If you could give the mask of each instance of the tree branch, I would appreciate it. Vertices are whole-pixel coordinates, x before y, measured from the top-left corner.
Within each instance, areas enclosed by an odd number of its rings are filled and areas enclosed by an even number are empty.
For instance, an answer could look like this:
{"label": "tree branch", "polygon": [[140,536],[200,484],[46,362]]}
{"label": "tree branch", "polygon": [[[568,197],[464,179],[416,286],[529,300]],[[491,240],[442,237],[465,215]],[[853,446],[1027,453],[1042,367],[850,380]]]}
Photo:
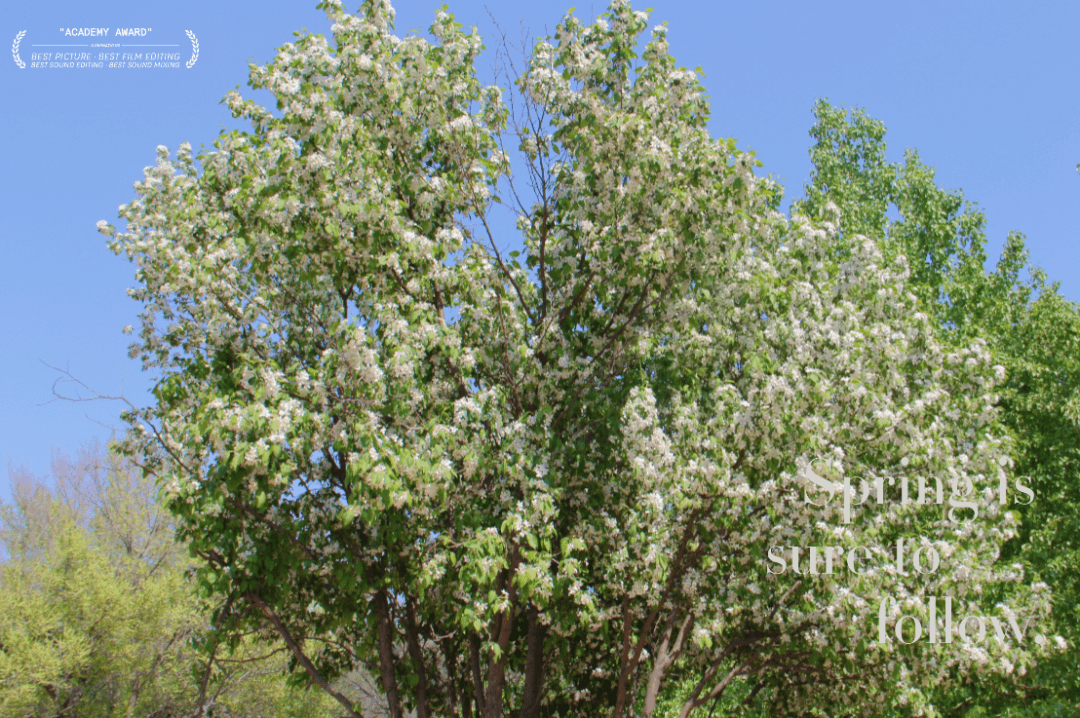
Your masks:
{"label": "tree branch", "polygon": [[[352,702],[346,697],[335,690],[304,653],[285,625],[269,605],[264,602],[255,592],[248,592],[245,596],[247,600],[259,610],[282,638],[296,660],[307,672],[313,681],[342,705],[348,712],[349,718],[364,718],[363,714],[356,711]],[[399,714],[392,718],[400,718]]]}

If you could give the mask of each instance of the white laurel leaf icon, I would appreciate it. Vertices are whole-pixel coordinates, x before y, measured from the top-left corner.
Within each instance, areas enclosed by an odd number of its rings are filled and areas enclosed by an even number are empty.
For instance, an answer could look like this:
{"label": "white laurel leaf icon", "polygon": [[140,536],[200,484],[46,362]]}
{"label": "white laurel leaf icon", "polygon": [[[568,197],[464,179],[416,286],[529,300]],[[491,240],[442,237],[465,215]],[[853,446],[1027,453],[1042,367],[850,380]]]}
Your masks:
{"label": "white laurel leaf icon", "polygon": [[193,53],[191,57],[186,63],[186,67],[190,69],[197,61],[199,53],[199,45],[196,36],[188,29],[186,33],[192,43]]}
{"label": "white laurel leaf icon", "polygon": [[21,69],[25,69],[25,62],[20,59],[19,52],[19,45],[26,33],[25,29],[17,34],[12,46],[12,53],[14,61]]}

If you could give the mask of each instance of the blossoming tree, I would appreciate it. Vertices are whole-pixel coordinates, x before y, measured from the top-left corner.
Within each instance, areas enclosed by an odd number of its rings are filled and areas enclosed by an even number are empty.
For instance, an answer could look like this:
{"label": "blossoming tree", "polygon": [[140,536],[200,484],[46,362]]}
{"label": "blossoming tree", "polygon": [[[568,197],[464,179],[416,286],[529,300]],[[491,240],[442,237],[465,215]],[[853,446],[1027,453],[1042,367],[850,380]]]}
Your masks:
{"label": "blossoming tree", "polygon": [[[826,705],[853,716],[898,701],[922,710],[927,686],[978,671],[1022,672],[1047,647],[1032,640],[1050,598],[1040,586],[1023,591],[1024,609],[1003,606],[995,624],[1027,627],[978,640],[912,639],[915,617],[927,628],[942,596],[959,617],[987,585],[1021,578],[1016,568],[996,566],[997,548],[1013,531],[1012,515],[987,498],[1011,475],[1007,445],[995,430],[994,387],[1001,378],[982,344],[945,350],[909,292],[903,263],[886,262],[872,241],[835,231],[835,214],[787,219],[776,210],[776,189],[753,175],[754,159],[707,132],[708,106],[695,73],[676,67],[661,26],[636,56],[648,17],[620,0],[589,27],[568,14],[550,42],[538,43],[517,89],[529,104],[514,134],[500,88],[481,86],[472,67],[482,44],[442,12],[431,29],[435,42],[392,34],[392,8],[375,0],[354,16],[326,1],[335,37],[302,36],[266,66],[252,66],[251,85],[275,93],[279,115],[230,92],[227,103],[253,130],[227,133],[198,158],[183,144],[173,161],[164,147],[121,213],[126,229],[100,224],[113,249],[136,262],[142,326],[133,350],[158,377],[153,405],[128,417],[138,428],[126,449],[162,480],[207,590],[230,598],[214,625],[275,636],[292,652],[295,678],[332,692],[353,716],[359,710],[331,687],[332,678],[358,664],[379,677],[392,716],[615,715],[654,715],[659,696],[673,684],[692,686],[678,708],[684,717],[738,685],[795,713]],[[901,498],[897,485],[942,479],[975,508]],[[882,498],[842,510],[843,477],[879,481]],[[776,565],[776,552],[829,546],[828,564]],[[894,556],[906,543],[940,558],[941,568],[921,573]],[[500,237],[490,217],[501,202],[517,207],[520,238]],[[503,141],[515,136],[533,194],[518,193]]]}
{"label": "blossoming tree", "polygon": [[[948,191],[936,185],[934,169],[923,164],[916,149],[906,149],[902,164],[886,161],[885,125],[857,108],[850,111],[819,100],[813,111],[817,121],[809,134],[816,140],[810,152],[814,167],[802,210],[809,214],[833,201],[841,210],[840,230],[874,237],[888,256],[890,251],[924,259],[909,280],[925,311],[932,316],[948,343],[961,346],[982,335],[995,358],[1006,368],[1006,382],[998,387],[1000,421],[1017,441],[1012,452],[1013,470],[1024,477],[1039,500],[1020,506],[1018,533],[1002,548],[1001,559],[1023,562],[1027,575],[1045,577],[1054,595],[1054,627],[1068,638],[1068,651],[1061,651],[1018,681],[1001,681],[991,674],[962,686],[946,685],[934,700],[940,705],[979,708],[1002,715],[1033,716],[1076,708],[1080,694],[1080,679],[1076,672],[1080,613],[1077,600],[1080,554],[1078,510],[1080,506],[1080,448],[1075,440],[1080,421],[1076,408],[1080,391],[1080,306],[1064,298],[1045,272],[1030,263],[1023,234],[1010,231],[995,268],[986,270],[985,215],[958,191]],[[1005,590],[984,594],[984,604],[1008,600]]]}

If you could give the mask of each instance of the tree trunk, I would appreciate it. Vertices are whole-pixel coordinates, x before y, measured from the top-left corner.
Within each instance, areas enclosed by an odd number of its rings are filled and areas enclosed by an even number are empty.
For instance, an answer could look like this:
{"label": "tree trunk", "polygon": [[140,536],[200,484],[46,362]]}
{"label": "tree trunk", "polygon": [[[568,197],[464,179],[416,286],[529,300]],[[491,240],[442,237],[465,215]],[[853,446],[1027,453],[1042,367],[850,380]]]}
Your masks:
{"label": "tree trunk", "polygon": [[417,718],[429,718],[430,714],[427,693],[427,676],[422,649],[420,645],[415,612],[412,598],[406,596],[406,631],[409,651],[417,673],[418,681],[416,690],[417,706]]}
{"label": "tree trunk", "polygon": [[494,640],[502,650],[498,658],[491,661],[488,672],[488,682],[485,700],[486,707],[485,718],[503,718],[504,713],[503,704],[503,695],[505,683],[505,669],[507,658],[507,649],[513,621],[513,609],[507,609],[496,619],[493,634]]}
{"label": "tree trunk", "polygon": [[486,710],[479,652],[480,645],[478,636],[474,634],[470,634],[469,639],[469,644],[470,652],[469,656],[474,688],[474,696],[476,704],[478,718],[486,715]]}
{"label": "tree trunk", "polygon": [[528,611],[528,626],[524,686],[520,718],[540,718],[540,705],[543,692],[543,676],[544,646],[546,635],[546,627],[539,619],[539,611],[535,605],[530,605]]}
{"label": "tree trunk", "polygon": [[402,712],[397,690],[393,650],[393,627],[389,604],[385,589],[379,591],[375,594],[374,601],[378,625],[378,650],[379,654],[381,679],[388,706],[389,718],[402,718]]}

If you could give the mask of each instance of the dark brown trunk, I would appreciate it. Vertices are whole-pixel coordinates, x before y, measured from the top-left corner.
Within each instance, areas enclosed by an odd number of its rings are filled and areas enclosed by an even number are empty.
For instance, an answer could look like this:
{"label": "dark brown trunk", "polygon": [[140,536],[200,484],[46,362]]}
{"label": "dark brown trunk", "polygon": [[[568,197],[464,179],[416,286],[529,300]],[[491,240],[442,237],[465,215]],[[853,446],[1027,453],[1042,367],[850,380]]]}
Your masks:
{"label": "dark brown trunk", "polygon": [[478,716],[482,716],[486,715],[486,710],[479,652],[480,646],[479,637],[472,633],[469,638],[470,646],[470,665],[473,679],[474,695]]}
{"label": "dark brown trunk", "polygon": [[622,631],[622,644],[620,656],[620,672],[613,718],[622,718],[626,700],[627,683],[630,671],[631,631],[632,624],[629,606],[629,599],[624,599],[622,609],[623,622]]}
{"label": "dark brown trunk", "polygon": [[461,713],[463,718],[473,718],[473,699],[468,695],[463,693],[460,697],[462,710]]}
{"label": "dark brown trunk", "polygon": [[505,669],[507,657],[507,649],[513,621],[513,611],[509,608],[497,618],[493,627],[492,636],[494,640],[501,649],[500,658],[491,661],[488,671],[488,682],[485,700],[486,707],[485,718],[503,718],[503,695],[505,683]]}
{"label": "dark brown trunk", "polygon": [[503,691],[505,680],[504,661],[500,657],[500,660],[492,661],[488,671],[488,683],[485,698],[485,718],[503,718]]}
{"label": "dark brown trunk", "polygon": [[[443,655],[447,668],[447,686],[446,697],[450,705],[450,715],[456,718],[472,718],[469,701],[462,700],[463,696],[459,692],[458,662],[450,641],[446,640],[442,643]],[[459,704],[462,709],[459,713]]]}
{"label": "dark brown trunk", "polygon": [[543,679],[544,646],[546,634],[546,627],[539,619],[539,612],[535,605],[530,605],[528,611],[528,626],[524,686],[520,718],[539,718]]}
{"label": "dark brown trunk", "polygon": [[387,698],[389,718],[403,718],[396,683],[395,669],[393,651],[393,627],[387,595],[385,589],[375,593],[374,601],[378,625],[378,650],[379,654],[381,679],[384,692]]}
{"label": "dark brown trunk", "polygon": [[414,664],[418,679],[416,690],[417,708],[417,718],[430,718],[430,714],[427,693],[427,676],[422,649],[420,645],[414,606],[411,597],[406,597],[406,629],[409,651]]}

